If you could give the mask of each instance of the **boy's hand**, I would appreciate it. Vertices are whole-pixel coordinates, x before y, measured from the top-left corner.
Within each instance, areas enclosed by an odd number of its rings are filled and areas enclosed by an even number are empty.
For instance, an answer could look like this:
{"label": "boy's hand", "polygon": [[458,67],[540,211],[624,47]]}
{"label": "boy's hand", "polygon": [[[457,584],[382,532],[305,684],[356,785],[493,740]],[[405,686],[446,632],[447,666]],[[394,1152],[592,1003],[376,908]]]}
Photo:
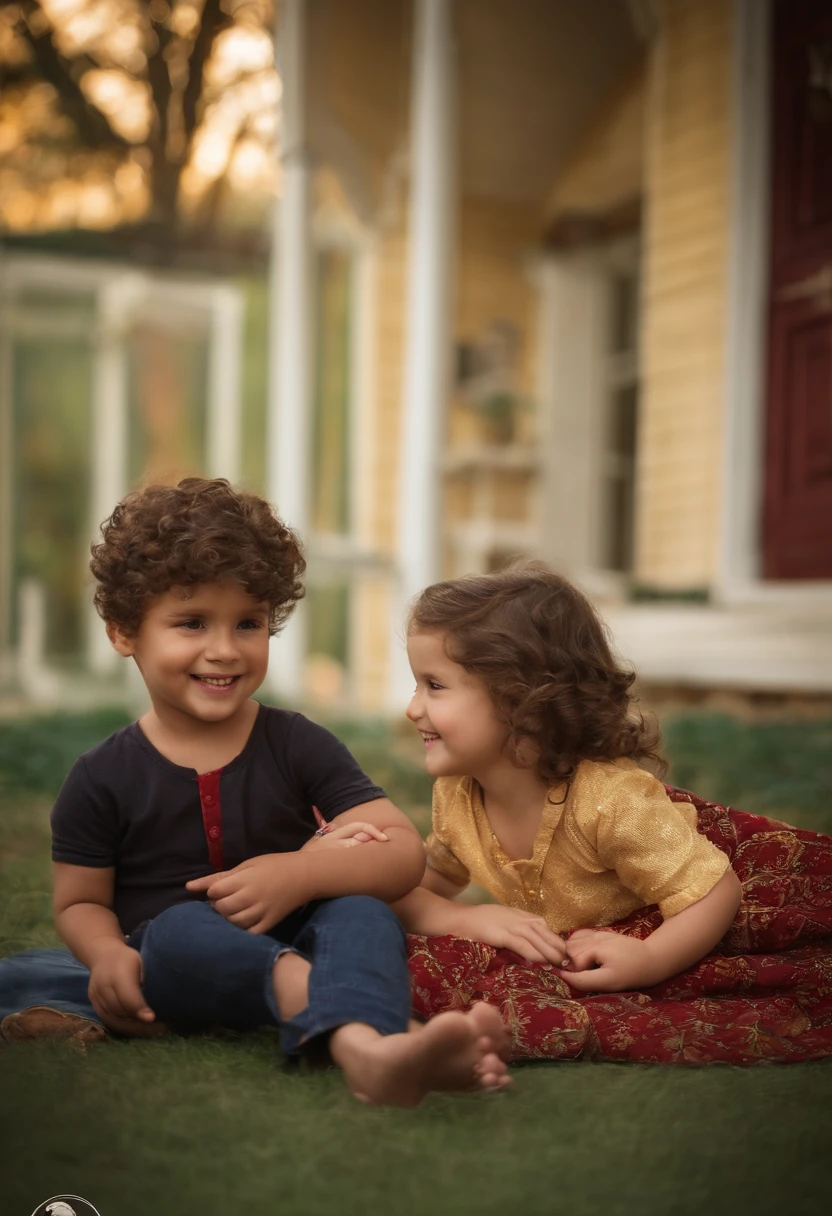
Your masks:
{"label": "boy's hand", "polygon": [[211,905],[230,922],[254,934],[264,934],[310,898],[303,885],[303,870],[298,864],[299,853],[274,853],[248,859],[232,870],[215,873],[185,883],[189,891],[206,892]]}
{"label": "boy's hand", "polygon": [[372,840],[387,841],[388,837],[382,830],[370,823],[352,822],[333,829],[320,836],[316,834],[302,846],[300,852],[330,848],[349,848]]}
{"label": "boy's hand", "polygon": [[547,962],[560,966],[567,956],[566,944],[562,938],[551,930],[543,917],[518,909],[514,909],[496,904],[483,904],[463,908],[458,905],[461,920],[457,935],[498,947],[510,949],[528,961]]}
{"label": "boy's hand", "polygon": [[141,986],[143,977],[141,956],[138,951],[117,940],[101,949],[91,967],[88,993],[90,1001],[104,1023],[109,1029],[134,1037],[150,1037],[167,1033],[166,1026],[155,1022],[155,1015],[146,1003]]}
{"label": "boy's hand", "polygon": [[610,931],[589,930],[579,930],[570,936],[566,944],[569,960],[562,976],[572,987],[583,992],[607,992],[636,990],[656,984],[662,977],[647,942]]}

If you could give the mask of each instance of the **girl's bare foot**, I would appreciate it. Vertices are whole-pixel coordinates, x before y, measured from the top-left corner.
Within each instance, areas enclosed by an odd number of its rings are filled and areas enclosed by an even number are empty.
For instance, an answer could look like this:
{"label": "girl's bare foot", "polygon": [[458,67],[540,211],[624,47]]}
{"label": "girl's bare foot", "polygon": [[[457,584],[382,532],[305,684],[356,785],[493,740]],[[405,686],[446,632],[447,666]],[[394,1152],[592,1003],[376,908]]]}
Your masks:
{"label": "girl's bare foot", "polygon": [[507,1074],[508,1036],[498,1010],[480,1002],[469,1013],[451,1012],[441,1014],[417,1030],[383,1037],[367,1025],[356,1023],[341,1027],[333,1034],[330,1044],[331,1056],[342,1069],[351,1092],[359,1099],[371,1104],[415,1107],[429,1091],[467,1091],[504,1089],[511,1082]]}

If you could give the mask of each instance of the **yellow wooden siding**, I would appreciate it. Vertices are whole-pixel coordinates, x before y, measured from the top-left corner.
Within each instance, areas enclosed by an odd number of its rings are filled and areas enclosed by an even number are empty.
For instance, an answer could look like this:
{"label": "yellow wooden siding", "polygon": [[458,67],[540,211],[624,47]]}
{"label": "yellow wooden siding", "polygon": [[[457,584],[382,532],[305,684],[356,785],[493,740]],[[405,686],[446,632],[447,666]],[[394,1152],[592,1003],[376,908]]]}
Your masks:
{"label": "yellow wooden siding", "polygon": [[489,323],[495,320],[506,320],[516,326],[524,339],[520,353],[520,374],[528,386],[530,351],[524,337],[531,331],[534,308],[534,294],[524,272],[524,258],[537,242],[539,231],[539,212],[537,208],[469,198],[462,203],[458,229],[458,254],[455,311],[455,331],[459,340],[474,340],[482,336]]}
{"label": "yellow wooden siding", "polygon": [[[495,322],[509,322],[519,336],[517,386],[520,394],[528,397],[533,381],[536,294],[526,272],[525,260],[537,244],[539,229],[539,211],[535,208],[493,201],[465,199],[462,203],[457,233],[458,247],[456,277],[454,288],[454,342],[476,343],[484,337],[489,326]],[[449,408],[447,445],[483,439],[483,433],[477,419],[461,400],[452,398]],[[533,420],[526,418],[523,423],[528,427]]]}
{"label": "yellow wooden siding", "polygon": [[642,195],[644,168],[645,72],[640,64],[638,71],[630,75],[603,107],[599,115],[561,170],[547,205],[547,214],[553,219],[566,213],[607,212]]}
{"label": "yellow wooden siding", "polygon": [[384,576],[366,575],[356,582],[350,608],[352,614],[351,631],[351,663],[352,669],[350,705],[362,712],[376,712],[386,704],[387,691],[391,613],[394,609],[390,584]]}
{"label": "yellow wooden siding", "polygon": [[723,403],[726,348],[726,267],[729,209],[729,165],[731,130],[731,90],[732,6],[728,0],[664,0],[659,6],[660,34],[654,51],[648,95],[642,339],[642,382],[638,492],[637,579],[659,587],[679,589],[710,584],[716,571],[723,434]]}
{"label": "yellow wooden siding", "polygon": [[379,232],[376,245],[377,285],[377,330],[375,346],[376,420],[374,484],[376,491],[372,521],[372,535],[375,546],[382,552],[392,554],[395,549],[399,455],[405,328],[406,266],[407,247],[404,215],[400,215]]}
{"label": "yellow wooden siding", "polygon": [[[493,321],[509,321],[520,334],[518,385],[521,394],[530,394],[534,358],[534,331],[535,292],[524,270],[524,258],[535,242],[540,215],[534,209],[507,204],[467,201],[462,204],[457,233],[458,246],[456,283],[451,286],[455,325],[451,341],[477,342]],[[376,381],[377,385],[376,486],[372,533],[376,547],[391,554],[395,546],[406,296],[407,243],[406,212],[403,208],[379,233],[376,244],[377,300]],[[479,437],[476,418],[459,400],[449,402],[448,443],[471,441]],[[450,494],[444,520],[449,527],[460,520],[456,510],[463,500]],[[527,430],[533,428],[532,416],[522,419]]]}

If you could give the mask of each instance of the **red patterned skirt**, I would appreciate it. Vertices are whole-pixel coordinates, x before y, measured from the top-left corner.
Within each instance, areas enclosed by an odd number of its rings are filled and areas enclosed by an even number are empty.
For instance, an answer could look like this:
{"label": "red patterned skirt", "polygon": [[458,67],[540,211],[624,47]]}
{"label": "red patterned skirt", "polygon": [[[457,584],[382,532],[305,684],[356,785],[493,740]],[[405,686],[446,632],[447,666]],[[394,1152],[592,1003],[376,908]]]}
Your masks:
{"label": "red patterned skirt", "polygon": [[[409,955],[416,1014],[425,1017],[483,1000],[499,1007],[512,1032],[514,1058],[585,1059],[666,1063],[726,1063],[801,1062],[832,1056],[832,838],[708,802],[689,792],[668,787],[670,798],[696,806],[699,830],[727,854],[743,885],[743,899],[734,924],[714,951],[688,971],[641,992],[578,995],[548,965],[524,962],[513,952],[451,937],[411,937]],[[612,928],[643,939],[662,921],[654,906],[640,910]]]}

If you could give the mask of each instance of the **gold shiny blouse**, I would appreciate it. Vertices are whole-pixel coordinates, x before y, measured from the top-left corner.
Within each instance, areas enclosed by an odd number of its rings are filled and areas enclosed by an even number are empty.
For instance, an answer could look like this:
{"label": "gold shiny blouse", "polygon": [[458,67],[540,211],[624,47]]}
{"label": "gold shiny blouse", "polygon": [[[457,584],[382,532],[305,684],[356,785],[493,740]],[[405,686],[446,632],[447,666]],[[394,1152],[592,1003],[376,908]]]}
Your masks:
{"label": "gold shiny blouse", "polygon": [[613,923],[642,907],[656,903],[666,919],[708,894],[729,867],[728,857],[696,830],[696,810],[689,804],[671,802],[660,782],[625,758],[614,762],[581,761],[565,794],[563,786],[550,791],[530,859],[514,860],[504,852],[490,826],[478,784],[471,778],[438,778],[433,789],[433,828],[427,842],[428,863],[434,870],[460,886],[472,880],[505,905],[541,914],[555,932]]}

